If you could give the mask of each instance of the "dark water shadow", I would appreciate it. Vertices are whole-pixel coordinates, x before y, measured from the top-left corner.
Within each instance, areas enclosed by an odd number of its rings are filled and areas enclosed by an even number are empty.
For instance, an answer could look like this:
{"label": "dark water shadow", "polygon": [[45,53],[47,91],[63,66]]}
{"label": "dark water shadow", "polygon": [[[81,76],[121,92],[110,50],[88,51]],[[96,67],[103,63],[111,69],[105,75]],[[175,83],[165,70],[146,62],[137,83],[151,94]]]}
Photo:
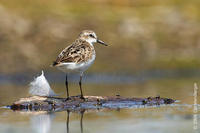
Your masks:
{"label": "dark water shadow", "polygon": [[[147,81],[148,80],[156,79],[179,78],[199,77],[200,73],[200,69],[163,69],[152,69],[150,70],[145,70],[137,72],[126,72],[122,71],[117,73],[88,73],[86,74],[84,79],[84,83],[96,83],[113,84],[125,84],[123,83],[129,84]],[[34,78],[31,78],[35,76],[36,76],[34,72],[21,72],[23,73],[11,74],[0,74],[0,84],[2,85],[6,84],[25,85]],[[46,76],[49,82],[59,83],[63,83],[66,76],[62,73],[56,73],[52,72],[48,71],[50,72],[46,72],[45,76]],[[69,81],[72,82],[76,83],[79,76],[78,74],[71,74],[69,77]]]}

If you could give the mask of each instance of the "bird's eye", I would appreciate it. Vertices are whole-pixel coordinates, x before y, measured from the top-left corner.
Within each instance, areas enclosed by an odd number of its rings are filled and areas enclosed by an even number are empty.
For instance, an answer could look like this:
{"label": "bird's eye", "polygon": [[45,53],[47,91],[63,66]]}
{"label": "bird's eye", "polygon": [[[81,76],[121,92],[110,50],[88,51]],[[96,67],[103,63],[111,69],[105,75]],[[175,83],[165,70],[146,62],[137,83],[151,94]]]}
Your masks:
{"label": "bird's eye", "polygon": [[93,38],[95,38],[93,34],[88,35]]}

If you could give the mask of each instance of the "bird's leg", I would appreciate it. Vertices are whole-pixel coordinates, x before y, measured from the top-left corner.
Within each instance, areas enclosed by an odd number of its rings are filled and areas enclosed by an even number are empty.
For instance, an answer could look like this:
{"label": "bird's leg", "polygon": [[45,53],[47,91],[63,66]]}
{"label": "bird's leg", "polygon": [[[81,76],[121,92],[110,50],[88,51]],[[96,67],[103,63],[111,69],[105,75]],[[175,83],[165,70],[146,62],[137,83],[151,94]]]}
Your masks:
{"label": "bird's leg", "polygon": [[83,74],[81,72],[80,77],[79,85],[81,93],[81,97],[79,98],[84,99],[86,98],[83,97],[82,86],[82,78]]}
{"label": "bird's leg", "polygon": [[68,82],[67,73],[66,75],[66,79],[65,83],[66,87],[67,99],[68,101],[69,99],[69,95],[68,86]]}

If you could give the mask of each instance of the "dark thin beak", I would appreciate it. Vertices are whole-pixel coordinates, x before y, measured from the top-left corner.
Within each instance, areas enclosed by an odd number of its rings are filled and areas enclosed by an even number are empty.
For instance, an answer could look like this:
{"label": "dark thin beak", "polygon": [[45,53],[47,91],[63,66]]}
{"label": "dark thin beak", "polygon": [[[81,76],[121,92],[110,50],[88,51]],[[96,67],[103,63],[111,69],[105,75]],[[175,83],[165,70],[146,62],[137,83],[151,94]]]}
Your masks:
{"label": "dark thin beak", "polygon": [[97,43],[99,43],[105,46],[109,46],[104,42],[102,41],[97,39]]}

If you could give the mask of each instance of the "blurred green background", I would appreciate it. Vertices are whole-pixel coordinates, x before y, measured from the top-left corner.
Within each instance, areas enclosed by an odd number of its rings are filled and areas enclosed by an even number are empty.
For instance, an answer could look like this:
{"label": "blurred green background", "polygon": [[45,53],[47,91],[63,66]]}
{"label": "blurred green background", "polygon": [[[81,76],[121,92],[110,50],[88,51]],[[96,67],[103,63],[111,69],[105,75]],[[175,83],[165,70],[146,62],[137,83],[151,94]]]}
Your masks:
{"label": "blurred green background", "polygon": [[133,73],[138,71],[159,69],[159,70],[196,69],[200,67],[200,15],[200,0],[194,0],[142,0],[73,0],[75,1],[64,0],[0,0],[0,73],[38,72],[42,69],[56,72],[58,71],[48,66],[56,59],[61,50],[73,42],[81,31],[87,29],[94,30],[101,39],[111,45],[108,47],[104,47],[97,44],[96,46],[97,57],[95,62],[88,72],[109,72],[114,73],[129,72]]}
{"label": "blurred green background", "polygon": [[[43,69],[46,77],[54,91],[61,97],[66,97],[64,80],[66,75],[55,68],[49,66],[56,58],[60,51],[73,42],[81,31],[87,29],[94,30],[97,34],[99,38],[109,44],[109,48],[96,44],[95,46],[97,57],[95,62],[89,69],[83,80],[83,89],[84,95],[115,96],[117,93],[124,97],[143,97],[156,96],[167,97],[181,101],[173,106],[136,108],[127,110],[88,113],[84,117],[84,131],[96,133],[103,132],[148,132],[152,133],[159,132],[193,132],[193,103],[194,105],[193,87],[195,81],[199,86],[200,73],[200,0],[75,0],[71,1],[67,0],[0,0],[0,106],[8,105],[22,97],[29,96],[28,89],[28,85]],[[50,119],[44,119],[44,123],[50,125],[46,126],[39,123],[40,127],[35,127],[28,119],[32,120],[31,116],[10,112],[7,110],[0,110],[0,132],[8,133],[12,132],[19,133],[33,132],[30,127],[40,130],[51,127],[51,132],[66,132],[66,112],[57,113],[51,126]],[[69,91],[71,96],[80,94],[78,83],[79,76],[69,75]],[[79,119],[76,114],[72,114],[70,131],[74,131],[79,130]],[[196,117],[200,118],[198,110]]]}

